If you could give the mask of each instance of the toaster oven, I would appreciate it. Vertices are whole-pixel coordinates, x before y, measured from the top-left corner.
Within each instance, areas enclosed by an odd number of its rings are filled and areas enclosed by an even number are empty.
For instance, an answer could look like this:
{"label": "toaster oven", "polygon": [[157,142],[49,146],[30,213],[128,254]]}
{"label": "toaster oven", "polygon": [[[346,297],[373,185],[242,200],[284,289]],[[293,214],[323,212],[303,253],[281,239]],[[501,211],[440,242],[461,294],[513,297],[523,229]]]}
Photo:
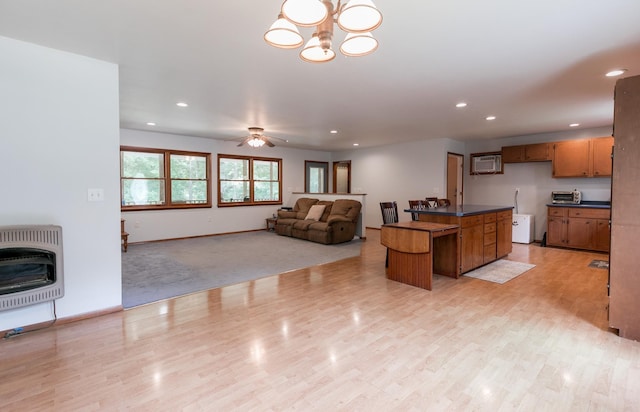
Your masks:
{"label": "toaster oven", "polygon": [[571,191],[553,191],[551,196],[553,204],[581,204],[581,192],[576,190]]}

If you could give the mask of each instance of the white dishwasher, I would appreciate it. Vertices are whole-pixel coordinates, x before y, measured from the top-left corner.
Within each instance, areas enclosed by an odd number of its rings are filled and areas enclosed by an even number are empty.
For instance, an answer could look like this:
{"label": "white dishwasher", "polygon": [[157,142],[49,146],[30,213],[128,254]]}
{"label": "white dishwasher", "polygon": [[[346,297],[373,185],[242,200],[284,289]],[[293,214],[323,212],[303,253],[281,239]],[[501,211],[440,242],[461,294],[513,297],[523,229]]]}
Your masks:
{"label": "white dishwasher", "polygon": [[512,229],[512,242],[517,243],[523,243],[528,244],[533,242],[534,230],[534,215],[528,214],[513,214]]}

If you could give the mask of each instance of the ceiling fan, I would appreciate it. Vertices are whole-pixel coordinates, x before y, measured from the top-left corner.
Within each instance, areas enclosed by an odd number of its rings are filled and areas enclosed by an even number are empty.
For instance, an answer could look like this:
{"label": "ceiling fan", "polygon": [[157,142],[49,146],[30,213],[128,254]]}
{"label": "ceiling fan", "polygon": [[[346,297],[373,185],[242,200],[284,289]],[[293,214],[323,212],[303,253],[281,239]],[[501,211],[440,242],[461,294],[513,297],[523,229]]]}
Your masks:
{"label": "ceiling fan", "polygon": [[288,140],[278,138],[264,135],[264,129],[259,127],[248,127],[249,135],[240,142],[237,146],[239,147],[244,145],[245,143],[251,146],[256,148],[266,145],[270,147],[274,147],[275,145],[271,140],[279,140],[283,142],[288,142]]}

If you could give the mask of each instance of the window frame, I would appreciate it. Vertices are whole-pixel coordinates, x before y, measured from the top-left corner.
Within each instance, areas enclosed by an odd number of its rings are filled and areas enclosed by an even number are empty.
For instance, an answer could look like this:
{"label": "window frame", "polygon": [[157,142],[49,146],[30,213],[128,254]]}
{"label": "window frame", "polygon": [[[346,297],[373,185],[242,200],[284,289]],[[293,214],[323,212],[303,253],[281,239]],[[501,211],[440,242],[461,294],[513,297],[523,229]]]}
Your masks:
{"label": "window frame", "polygon": [[[226,154],[217,154],[217,176],[218,186],[217,193],[218,207],[254,206],[273,205],[282,205],[282,190],[283,186],[282,179],[283,172],[282,167],[283,163],[281,158],[274,158],[259,156],[253,156]],[[221,179],[220,166],[223,159],[247,160],[249,165],[248,177],[249,187],[249,201],[222,202],[221,192],[222,182],[227,180]],[[255,180],[253,175],[254,167],[254,161],[259,161],[276,162],[278,165],[278,200],[258,201],[254,201],[254,186],[256,181],[260,182],[262,180]],[[275,183],[275,180],[270,181]]]}
{"label": "window frame", "polygon": [[[212,208],[211,181],[211,153],[180,150],[151,148],[130,146],[120,146],[120,192],[121,212],[158,210],[179,209]],[[157,179],[163,182],[162,185],[164,189],[165,196],[165,200],[163,204],[155,205],[124,205],[123,195],[124,181],[131,178],[123,177],[122,152],[134,152],[163,155],[164,169],[163,168],[164,176]],[[205,158],[206,166],[206,179],[189,179],[187,180],[206,181],[206,202],[202,203],[172,203],[172,181],[181,179],[171,179],[171,155],[184,156],[201,157]]]}

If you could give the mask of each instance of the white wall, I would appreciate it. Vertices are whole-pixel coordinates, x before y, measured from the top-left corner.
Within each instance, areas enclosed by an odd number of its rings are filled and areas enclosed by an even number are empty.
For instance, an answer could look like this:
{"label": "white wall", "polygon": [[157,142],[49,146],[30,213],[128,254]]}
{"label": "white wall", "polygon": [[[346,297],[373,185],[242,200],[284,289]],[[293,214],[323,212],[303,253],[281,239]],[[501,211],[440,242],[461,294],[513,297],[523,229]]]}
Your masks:
{"label": "white wall", "polygon": [[[0,174],[2,178],[0,210],[0,225],[41,224],[55,224],[63,227],[65,296],[56,302],[57,317],[66,317],[121,306],[121,267],[119,233],[119,180],[118,157],[119,129],[118,69],[116,65],[5,38],[0,37],[0,88],[2,95],[0,102]],[[0,311],[0,330],[52,320],[53,303],[43,303],[14,310]],[[103,188],[105,198],[104,202],[87,202],[88,188]]]}
{"label": "white wall", "polygon": [[400,221],[407,221],[411,219],[410,214],[402,212],[409,207],[408,199],[423,199],[429,196],[445,197],[446,189],[446,168],[447,152],[464,153],[464,143],[449,139],[436,139],[396,144],[366,149],[356,149],[332,154],[333,160],[351,160],[352,174],[352,193],[366,193],[367,205],[364,220],[366,227],[380,227],[382,219],[379,203],[386,201],[397,201]]}
{"label": "white wall", "polygon": [[611,136],[611,127],[513,137],[480,142],[467,143],[466,151],[465,174],[465,204],[494,204],[515,206],[515,189],[519,187],[518,202],[519,214],[535,214],[535,239],[540,240],[546,230],[546,206],[550,201],[551,192],[555,190],[568,190],[579,189],[583,194],[583,200],[610,200],[611,177],[593,178],[552,178],[551,162],[539,162],[508,164],[504,164],[504,175],[469,175],[468,164],[469,153],[499,151],[503,146],[598,137]]}
{"label": "white wall", "polygon": [[304,191],[304,180],[305,160],[329,161],[331,153],[325,152],[284,148],[280,147],[254,149],[248,146],[237,147],[237,142],[135,130],[122,129],[120,144],[128,146],[195,151],[211,153],[212,171],[212,185],[213,207],[200,209],[123,212],[122,217],[126,219],[126,229],[129,234],[129,242],[136,242],[245,231],[266,228],[266,218],[272,216],[280,206],[270,206],[217,207],[217,157],[219,153],[226,154],[257,155],[283,159],[283,205],[289,205],[292,192]]}

